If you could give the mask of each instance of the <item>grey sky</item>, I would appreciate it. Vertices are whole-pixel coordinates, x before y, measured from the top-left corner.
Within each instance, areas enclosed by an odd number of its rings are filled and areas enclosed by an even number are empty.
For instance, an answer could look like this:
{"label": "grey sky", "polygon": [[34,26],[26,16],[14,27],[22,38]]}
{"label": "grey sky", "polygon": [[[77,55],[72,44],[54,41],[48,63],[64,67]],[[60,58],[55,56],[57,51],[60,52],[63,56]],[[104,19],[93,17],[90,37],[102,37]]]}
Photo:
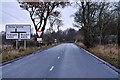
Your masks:
{"label": "grey sky", "polygon": [[[5,25],[8,24],[31,24],[32,28],[33,26],[32,22],[29,16],[29,14],[25,9],[24,11],[21,7],[20,9],[18,2],[17,4],[17,1],[13,2],[2,2],[2,10],[0,7],[0,15],[3,15],[1,16],[0,17],[2,17],[2,24],[0,25],[1,27],[0,26],[0,31],[5,31]],[[73,25],[73,21],[74,22],[72,17],[70,17],[71,15],[75,13],[76,10],[74,8],[70,7],[65,7],[67,8],[62,9],[61,13],[62,15],[64,26],[60,28],[63,30],[64,30],[73,26],[72,23]],[[45,26],[48,28],[49,26],[50,25]]]}

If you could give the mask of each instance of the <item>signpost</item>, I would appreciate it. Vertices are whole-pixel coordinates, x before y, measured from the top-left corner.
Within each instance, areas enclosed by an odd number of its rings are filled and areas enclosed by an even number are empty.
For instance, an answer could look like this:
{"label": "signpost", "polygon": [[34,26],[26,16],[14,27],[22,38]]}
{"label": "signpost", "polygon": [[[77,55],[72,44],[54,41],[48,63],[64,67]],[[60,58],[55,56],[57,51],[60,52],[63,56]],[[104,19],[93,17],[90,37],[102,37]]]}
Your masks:
{"label": "signpost", "polygon": [[57,41],[57,39],[54,39],[55,44]]}
{"label": "signpost", "polygon": [[36,31],[36,32],[38,36],[37,41],[39,42],[39,46],[40,46],[40,42],[42,42],[42,38],[40,38],[43,33],[43,31]]}
{"label": "signpost", "polygon": [[30,39],[31,30],[31,26],[29,25],[6,25],[6,39]]}
{"label": "signpost", "polygon": [[42,38],[37,38],[37,41],[40,42],[42,41]]}
{"label": "signpost", "polygon": [[18,49],[18,40],[24,40],[24,48],[26,48],[26,40],[30,39],[31,37],[31,25],[6,25],[6,39],[15,39],[16,41],[16,49]]}
{"label": "signpost", "polygon": [[36,32],[38,36],[37,40],[38,42],[42,41],[42,38],[40,38],[43,32],[44,31],[36,31]]}
{"label": "signpost", "polygon": [[43,32],[44,31],[36,31],[37,34],[39,38],[40,38]]}

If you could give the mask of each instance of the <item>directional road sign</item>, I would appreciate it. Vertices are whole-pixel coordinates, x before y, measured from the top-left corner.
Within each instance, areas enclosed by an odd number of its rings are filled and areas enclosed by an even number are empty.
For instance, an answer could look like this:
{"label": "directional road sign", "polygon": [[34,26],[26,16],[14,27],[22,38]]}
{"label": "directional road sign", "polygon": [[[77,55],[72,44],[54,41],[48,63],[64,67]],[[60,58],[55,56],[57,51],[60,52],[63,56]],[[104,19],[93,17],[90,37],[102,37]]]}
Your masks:
{"label": "directional road sign", "polygon": [[30,39],[31,35],[30,36],[31,32],[31,26],[29,25],[6,25],[6,39]]}

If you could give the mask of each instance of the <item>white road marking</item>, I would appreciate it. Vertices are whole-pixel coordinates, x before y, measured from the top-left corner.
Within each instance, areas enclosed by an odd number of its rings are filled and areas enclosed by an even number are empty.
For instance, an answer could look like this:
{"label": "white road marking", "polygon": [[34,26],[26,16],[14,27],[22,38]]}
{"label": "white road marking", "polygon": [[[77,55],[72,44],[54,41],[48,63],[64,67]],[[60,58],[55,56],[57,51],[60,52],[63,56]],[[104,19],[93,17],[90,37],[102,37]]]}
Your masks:
{"label": "white road marking", "polygon": [[49,71],[52,71],[54,67],[55,66],[52,66]]}
{"label": "white road marking", "polygon": [[57,58],[60,59],[60,57]]}

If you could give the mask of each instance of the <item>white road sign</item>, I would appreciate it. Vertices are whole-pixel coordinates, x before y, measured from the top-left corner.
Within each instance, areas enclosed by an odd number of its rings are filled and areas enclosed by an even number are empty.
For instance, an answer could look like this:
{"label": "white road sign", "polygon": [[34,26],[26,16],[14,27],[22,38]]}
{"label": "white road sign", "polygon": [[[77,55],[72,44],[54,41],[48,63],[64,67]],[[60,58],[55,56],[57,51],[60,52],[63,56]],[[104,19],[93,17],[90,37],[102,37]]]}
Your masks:
{"label": "white road sign", "polygon": [[31,35],[31,26],[29,25],[6,25],[6,39],[30,39]]}
{"label": "white road sign", "polygon": [[37,41],[40,42],[42,41],[42,38],[37,38]]}

